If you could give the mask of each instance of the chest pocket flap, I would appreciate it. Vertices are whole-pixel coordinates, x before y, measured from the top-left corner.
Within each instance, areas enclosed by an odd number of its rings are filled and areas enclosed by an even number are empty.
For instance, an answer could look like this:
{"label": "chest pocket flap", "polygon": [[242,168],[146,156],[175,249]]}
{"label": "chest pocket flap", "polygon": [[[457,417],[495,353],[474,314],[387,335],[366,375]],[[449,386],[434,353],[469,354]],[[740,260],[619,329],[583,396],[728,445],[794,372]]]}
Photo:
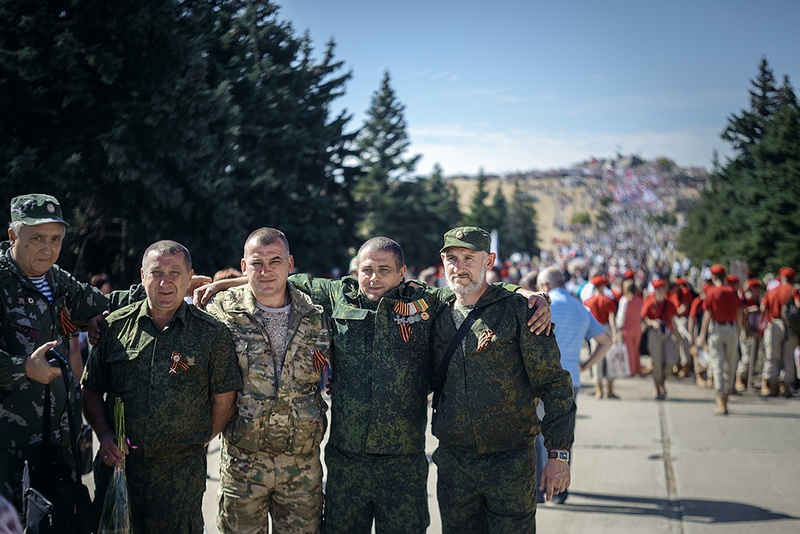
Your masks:
{"label": "chest pocket flap", "polygon": [[366,319],[370,312],[370,310],[348,306],[340,306],[333,310],[332,319],[339,320],[362,320]]}

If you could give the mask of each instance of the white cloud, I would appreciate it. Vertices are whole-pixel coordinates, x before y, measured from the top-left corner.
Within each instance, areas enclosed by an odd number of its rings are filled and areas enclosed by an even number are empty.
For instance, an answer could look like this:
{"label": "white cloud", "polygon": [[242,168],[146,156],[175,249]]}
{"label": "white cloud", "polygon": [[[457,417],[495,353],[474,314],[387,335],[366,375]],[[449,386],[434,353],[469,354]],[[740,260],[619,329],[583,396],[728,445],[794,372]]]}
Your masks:
{"label": "white cloud", "polygon": [[436,162],[442,166],[446,175],[459,174],[475,174],[482,168],[488,173],[497,173],[566,167],[592,157],[613,157],[618,151],[624,154],[636,154],[646,159],[665,156],[682,165],[710,167],[713,152],[716,148],[722,157],[728,154],[728,146],[719,137],[719,131],[712,129],[691,128],[660,132],[646,130],[629,133],[603,132],[547,133],[531,130],[518,130],[495,131],[482,127],[466,127],[460,124],[446,124],[409,128],[412,143],[408,153],[424,155],[416,171],[422,174],[428,174]]}

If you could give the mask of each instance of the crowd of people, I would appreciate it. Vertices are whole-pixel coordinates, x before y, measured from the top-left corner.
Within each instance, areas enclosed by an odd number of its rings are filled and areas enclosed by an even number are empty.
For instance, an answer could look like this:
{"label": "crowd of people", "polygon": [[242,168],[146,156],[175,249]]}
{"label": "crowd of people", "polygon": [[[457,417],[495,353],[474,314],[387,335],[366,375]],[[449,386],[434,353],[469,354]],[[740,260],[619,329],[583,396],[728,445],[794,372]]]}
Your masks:
{"label": "crowd of people", "polygon": [[[41,462],[44,450],[78,482],[80,469],[69,449],[69,418],[85,416],[100,442],[93,466],[96,489],[93,522],[96,526],[112,473],[125,466],[133,532],[202,532],[207,443],[222,434],[218,526],[222,532],[262,532],[270,521],[277,532],[336,532],[424,532],[429,525],[425,439],[429,401],[433,407],[432,429],[440,444],[432,457],[438,468],[437,498],[444,531],[535,531],[536,502],[567,500],[580,373],[590,369],[596,397],[618,398],[606,354],[623,346],[630,376],[651,376],[656,400],[667,400],[667,380],[694,377],[699,386],[716,388],[715,414],[728,414],[728,398],[756,384],[763,395],[792,397],[798,387],[795,357],[800,331],[800,295],[793,285],[795,271],[787,266],[764,286],[747,271],[735,276],[720,264],[698,266],[674,255],[674,235],[641,219],[641,210],[621,210],[618,203],[631,201],[629,187],[608,207],[614,214],[609,225],[531,260],[520,255],[501,263],[492,249],[490,233],[477,227],[456,227],[444,234],[440,266],[409,273],[399,243],[385,236],[366,240],[354,258],[348,276],[334,280],[298,274],[287,238],[279,229],[258,228],[245,240],[240,268],[222,269],[212,278],[194,275],[191,253],[180,242],[158,241],[142,252],[141,284],[111,292],[105,276],[84,284],[56,265],[67,223],[56,198],[38,193],[13,198],[8,241],[0,245],[0,495],[22,513],[24,466]],[[51,348],[68,355],[72,384],[58,382],[61,372],[48,359]],[[119,398],[127,405],[126,442],[117,441],[113,406]],[[329,421],[324,388],[330,388],[330,432],[323,471],[319,449]],[[93,348],[87,359],[77,334],[86,328]]]}

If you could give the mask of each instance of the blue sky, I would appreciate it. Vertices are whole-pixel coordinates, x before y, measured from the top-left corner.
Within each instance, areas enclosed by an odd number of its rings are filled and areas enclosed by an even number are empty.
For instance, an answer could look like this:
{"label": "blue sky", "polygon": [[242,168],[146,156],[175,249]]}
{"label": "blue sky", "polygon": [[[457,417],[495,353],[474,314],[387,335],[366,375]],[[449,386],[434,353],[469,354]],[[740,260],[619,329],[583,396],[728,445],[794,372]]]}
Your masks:
{"label": "blue sky", "polygon": [[335,55],[353,73],[344,96],[336,101],[336,107],[353,113],[352,128],[360,126],[385,70],[389,71],[398,98],[404,105],[412,154],[423,154],[417,173],[428,174],[435,163],[442,165],[445,175],[505,172],[568,166],[591,157],[612,157],[617,151],[650,159],[664,155],[681,164],[709,167],[715,148],[723,158],[731,149],[719,136],[729,116],[749,106],[747,90],[764,55],[779,81],[788,74],[797,94],[800,81],[800,0],[676,0],[657,2],[646,0],[477,1],[279,0],[279,18],[291,22],[297,34],[308,31],[319,54],[330,37],[336,41]]}

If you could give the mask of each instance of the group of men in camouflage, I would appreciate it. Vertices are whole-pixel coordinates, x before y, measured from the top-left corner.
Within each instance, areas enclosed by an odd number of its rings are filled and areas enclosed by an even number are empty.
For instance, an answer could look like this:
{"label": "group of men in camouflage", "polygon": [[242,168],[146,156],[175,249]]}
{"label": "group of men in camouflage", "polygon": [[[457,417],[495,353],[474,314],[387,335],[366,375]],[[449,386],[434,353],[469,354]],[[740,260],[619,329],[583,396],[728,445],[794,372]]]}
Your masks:
{"label": "group of men in camouflage", "polygon": [[[144,253],[141,273],[143,290],[110,300],[128,304],[105,318],[83,378],[83,411],[101,441],[94,469],[99,501],[112,469],[125,457],[135,532],[203,532],[202,501],[206,470],[203,446],[221,430],[223,437],[218,525],[223,532],[264,532],[270,518],[275,532],[319,532],[323,524],[326,532],[370,532],[374,521],[377,532],[424,532],[429,524],[427,493],[428,462],[424,448],[428,393],[452,338],[472,308],[484,308],[453,352],[432,425],[440,445],[433,457],[438,467],[437,492],[444,530],[535,532],[535,437],[542,430],[550,457],[538,479],[548,498],[569,487],[568,452],[572,444],[575,412],[570,376],[561,366],[544,296],[529,294],[529,301],[506,288],[486,284],[485,274],[495,260],[486,231],[464,226],[447,232],[441,254],[451,291],[406,281],[402,248],[389,238],[370,239],[357,252],[357,274],[336,281],[291,274],[295,265],[284,233],[267,227],[254,231],[245,242],[240,286],[207,286],[194,292],[195,306],[184,303],[193,278],[190,253],[176,242],[157,242]],[[46,349],[59,343],[66,349],[65,323],[81,326],[108,308],[110,302],[54,265],[66,227],[57,200],[45,195],[26,195],[12,200],[11,248],[0,260],[2,320],[0,340],[0,492],[19,506],[20,467],[41,440],[42,386],[58,375],[43,358]],[[331,365],[331,433],[324,455],[327,469],[324,513],[320,445],[325,429],[327,408],[319,387],[320,372]],[[111,408],[117,396],[125,400],[129,446],[114,444]],[[66,416],[47,439],[62,445]],[[538,399],[546,399],[549,407],[543,422],[535,416]],[[55,389],[55,415],[64,404],[65,392]]]}

